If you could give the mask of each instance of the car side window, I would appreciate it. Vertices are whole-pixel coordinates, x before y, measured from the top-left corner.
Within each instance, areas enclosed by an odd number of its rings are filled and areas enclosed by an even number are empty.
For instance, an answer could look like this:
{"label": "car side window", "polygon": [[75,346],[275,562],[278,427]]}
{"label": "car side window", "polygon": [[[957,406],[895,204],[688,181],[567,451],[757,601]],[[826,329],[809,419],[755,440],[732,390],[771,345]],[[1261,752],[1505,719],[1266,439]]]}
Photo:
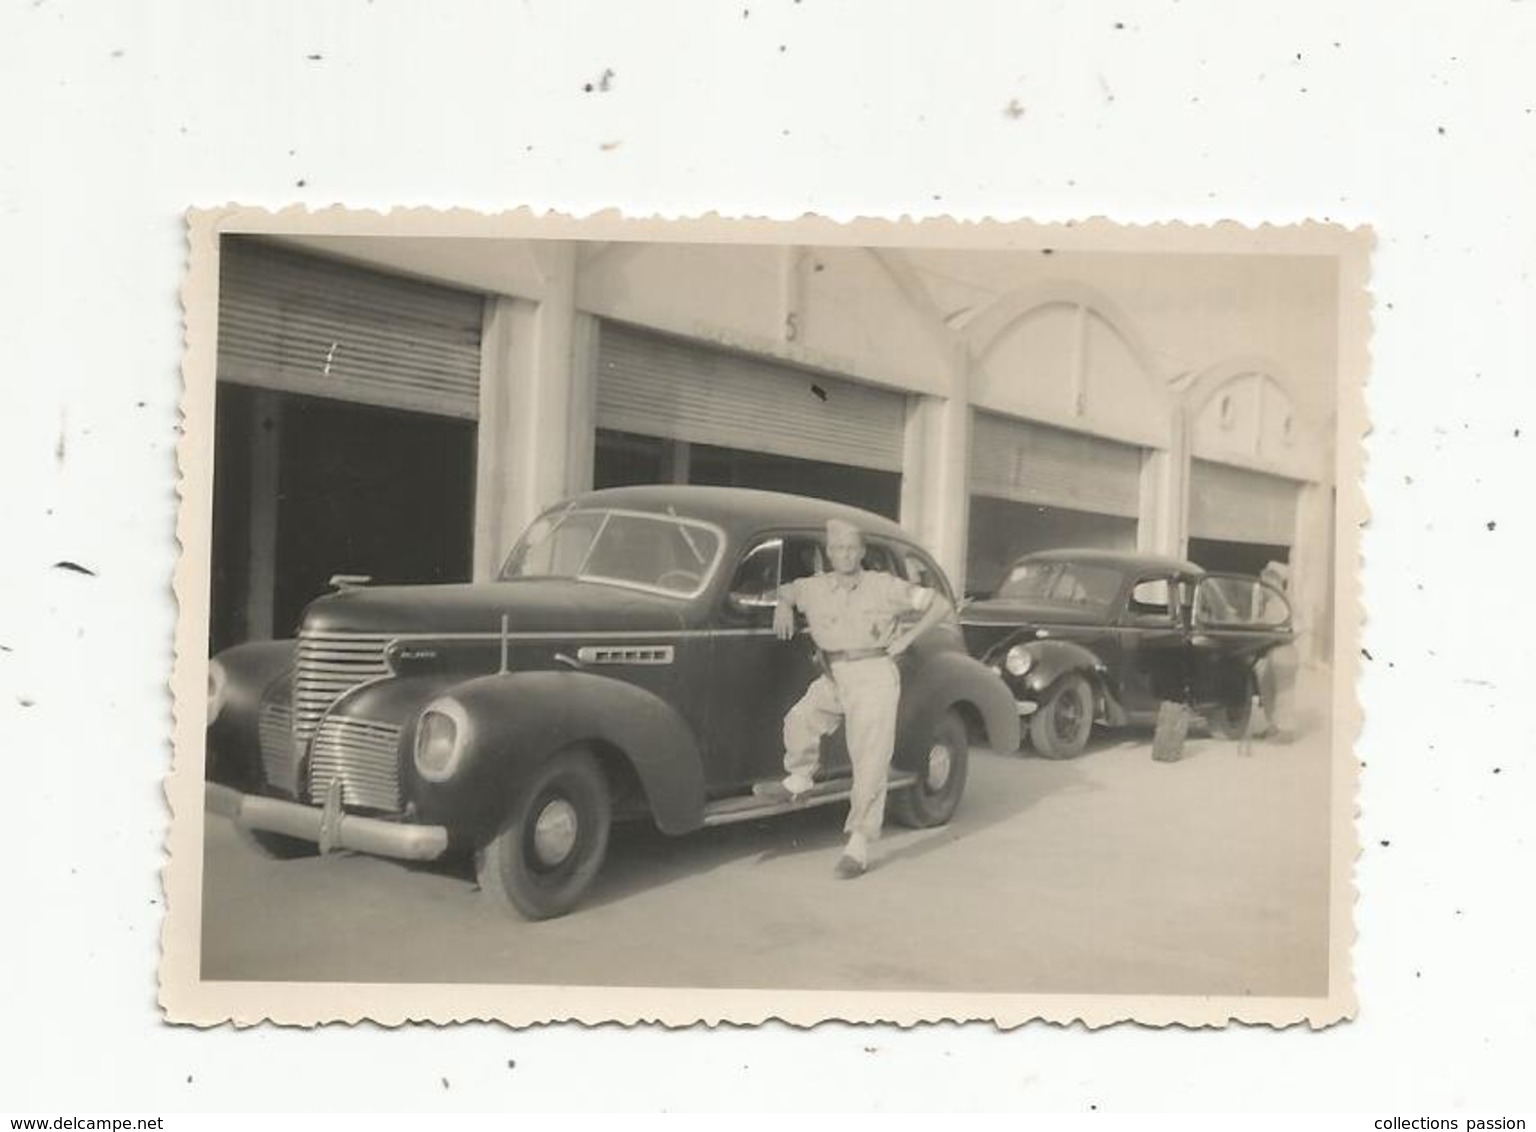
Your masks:
{"label": "car side window", "polygon": [[889,573],[899,577],[905,577],[891,546],[882,542],[871,541],[866,544],[866,550],[862,563],[864,569]]}
{"label": "car side window", "polygon": [[825,572],[829,568],[821,540],[815,536],[787,536],[783,541],[783,557],[781,571],[782,581],[787,582]]}
{"label": "car side window", "polygon": [[952,600],[946,581],[932,562],[914,548],[904,547],[899,548],[900,568],[898,575],[915,584],[933,590],[948,600]]}
{"label": "car side window", "polygon": [[771,538],[760,542],[747,551],[740,561],[729,588],[729,598],[737,608],[765,608],[776,603],[779,580],[782,539]]}
{"label": "car side window", "polygon": [[1173,590],[1167,577],[1150,577],[1138,581],[1132,589],[1128,607],[1130,614],[1138,620],[1150,620],[1171,621]]}
{"label": "car side window", "polygon": [[1201,624],[1256,628],[1280,628],[1290,620],[1291,612],[1288,602],[1279,590],[1255,578],[1231,575],[1214,575],[1203,580],[1198,588],[1195,613],[1197,622]]}

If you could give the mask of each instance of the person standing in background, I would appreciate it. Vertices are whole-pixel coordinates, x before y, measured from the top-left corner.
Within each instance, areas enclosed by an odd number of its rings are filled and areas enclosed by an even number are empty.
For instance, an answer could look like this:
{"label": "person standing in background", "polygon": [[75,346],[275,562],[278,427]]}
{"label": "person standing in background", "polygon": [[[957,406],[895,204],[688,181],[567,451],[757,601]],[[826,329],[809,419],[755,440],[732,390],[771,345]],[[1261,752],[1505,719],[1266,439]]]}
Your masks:
{"label": "person standing in background", "polygon": [[[1281,743],[1289,743],[1295,738],[1297,727],[1296,717],[1295,690],[1299,661],[1294,634],[1292,641],[1273,649],[1258,661],[1255,672],[1260,701],[1265,717],[1265,736]],[[1286,564],[1273,561],[1265,565],[1259,579],[1288,597],[1290,570]],[[1291,612],[1293,633],[1299,634],[1293,607]],[[1261,588],[1258,594],[1261,601],[1265,592]],[[1267,621],[1261,610],[1259,620]]]}

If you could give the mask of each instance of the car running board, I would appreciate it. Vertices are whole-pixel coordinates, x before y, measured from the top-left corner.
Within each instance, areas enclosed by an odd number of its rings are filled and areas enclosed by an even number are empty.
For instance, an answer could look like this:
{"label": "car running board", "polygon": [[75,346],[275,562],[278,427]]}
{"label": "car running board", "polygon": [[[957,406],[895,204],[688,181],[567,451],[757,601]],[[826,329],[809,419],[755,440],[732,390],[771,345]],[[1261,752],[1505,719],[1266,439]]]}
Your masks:
{"label": "car running board", "polygon": [[[708,804],[705,809],[704,826],[717,826],[758,819],[787,813],[848,799],[851,794],[851,778],[838,778],[819,783],[793,801],[771,801],[750,794],[724,798]],[[918,778],[914,773],[892,770],[888,780],[888,790],[904,789],[915,784]]]}

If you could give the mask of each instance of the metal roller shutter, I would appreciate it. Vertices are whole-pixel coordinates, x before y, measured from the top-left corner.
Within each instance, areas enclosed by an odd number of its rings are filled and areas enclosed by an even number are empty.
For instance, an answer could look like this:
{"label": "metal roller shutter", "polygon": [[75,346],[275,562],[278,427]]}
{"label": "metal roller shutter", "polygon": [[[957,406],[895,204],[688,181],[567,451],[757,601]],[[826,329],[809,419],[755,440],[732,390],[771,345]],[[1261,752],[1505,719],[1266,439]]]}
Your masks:
{"label": "metal roller shutter", "polygon": [[1139,515],[1142,450],[1136,446],[978,411],[974,417],[971,451],[971,491],[977,494],[1000,499],[1133,518]]}
{"label": "metal roller shutter", "polygon": [[221,249],[218,374],[221,380],[297,393],[469,419],[477,417],[483,300],[480,296],[359,268],[240,238],[226,238]]}
{"label": "metal roller shutter", "polygon": [[1194,460],[1190,480],[1190,535],[1195,538],[1287,546],[1294,544],[1297,518],[1298,484],[1284,478],[1208,461]]}
{"label": "metal roller shutter", "polygon": [[600,331],[596,421],[601,428],[793,457],[893,471],[902,468],[906,405],[904,396],[762,359],[736,354],[607,322]]}

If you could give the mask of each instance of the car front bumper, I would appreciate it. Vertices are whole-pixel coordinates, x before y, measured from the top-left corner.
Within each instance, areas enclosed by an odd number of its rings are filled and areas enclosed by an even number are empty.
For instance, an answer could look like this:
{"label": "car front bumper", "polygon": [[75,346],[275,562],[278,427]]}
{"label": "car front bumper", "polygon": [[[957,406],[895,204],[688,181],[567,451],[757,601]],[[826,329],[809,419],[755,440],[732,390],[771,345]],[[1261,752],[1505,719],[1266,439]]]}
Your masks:
{"label": "car front bumper", "polygon": [[341,849],[404,860],[433,860],[443,855],[449,844],[445,827],[396,822],[349,814],[333,806],[320,807],[259,795],[246,794],[222,785],[207,784],[205,803],[209,811],[227,816],[243,829],[266,831],[318,844],[323,850]]}

